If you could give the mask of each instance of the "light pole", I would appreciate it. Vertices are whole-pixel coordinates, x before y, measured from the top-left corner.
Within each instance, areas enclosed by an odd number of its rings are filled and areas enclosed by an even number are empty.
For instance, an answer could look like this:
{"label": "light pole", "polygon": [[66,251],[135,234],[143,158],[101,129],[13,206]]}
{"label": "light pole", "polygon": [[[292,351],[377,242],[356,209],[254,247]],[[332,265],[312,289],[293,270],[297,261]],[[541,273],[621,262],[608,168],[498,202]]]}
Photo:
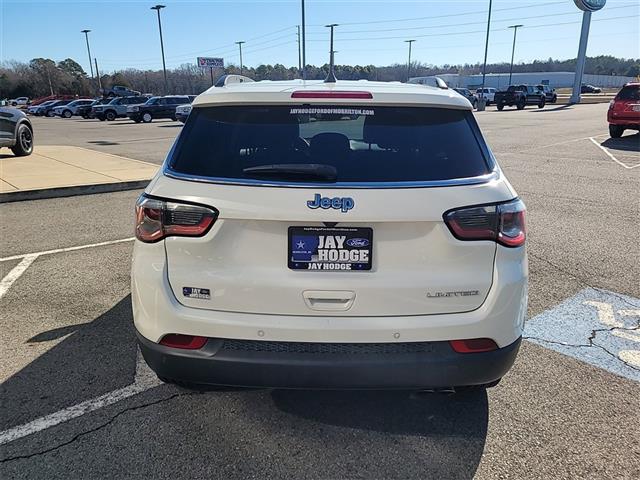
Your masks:
{"label": "light pole", "polygon": [[407,82],[408,82],[410,77],[410,73],[411,57],[412,43],[416,41],[417,40],[411,39],[409,40],[405,40],[404,42],[408,43],[409,47],[408,57],[407,68]]}
{"label": "light pole", "polygon": [[91,74],[92,79],[94,75],[93,72],[92,59],[90,51],[89,41],[88,38],[88,33],[92,31],[91,30],[85,29],[80,32],[85,34],[85,36],[86,42],[89,60]]}
{"label": "light pole", "polygon": [[243,68],[242,49],[242,44],[247,43],[244,41],[236,41],[238,42],[234,42],[239,46],[240,64],[240,75],[244,74],[243,73]]}
{"label": "light pole", "polygon": [[301,40],[300,25],[297,25],[297,33],[298,53],[299,70],[300,74],[302,74],[302,70],[301,49]]}
{"label": "light pole", "polygon": [[334,70],[334,54],[335,52],[333,47],[334,43],[334,28],[339,24],[330,24],[324,26],[330,29],[330,57],[329,72],[324,82],[327,83],[334,83],[337,81]]}
{"label": "light pole", "polygon": [[517,24],[519,25],[514,25],[507,27],[509,28],[513,28],[514,30],[513,44],[512,51],[511,61],[510,65],[509,82],[508,84],[511,85],[512,75],[513,64],[514,60],[514,56],[516,40],[517,29],[524,26],[521,24]]}
{"label": "light pole", "polygon": [[304,0],[301,0],[301,16],[302,16],[301,20],[302,36],[302,76],[303,80],[306,80],[306,55],[305,42],[306,38],[305,31],[306,26],[305,21],[305,4]]}
{"label": "light pole", "polygon": [[161,8],[162,10],[166,6],[158,4],[149,9],[156,10],[157,14],[159,30],[161,48],[163,68],[165,94],[168,93],[168,86],[166,69],[164,49],[161,23],[160,12]]}
{"label": "light pole", "polygon": [[486,35],[485,49],[483,66],[482,77],[482,87],[480,100],[478,103],[478,110],[482,112],[485,108],[486,102],[484,95],[484,91],[486,72],[486,66],[488,50],[489,37],[490,29],[490,25],[492,6],[492,0],[489,0],[489,5],[487,26]]}

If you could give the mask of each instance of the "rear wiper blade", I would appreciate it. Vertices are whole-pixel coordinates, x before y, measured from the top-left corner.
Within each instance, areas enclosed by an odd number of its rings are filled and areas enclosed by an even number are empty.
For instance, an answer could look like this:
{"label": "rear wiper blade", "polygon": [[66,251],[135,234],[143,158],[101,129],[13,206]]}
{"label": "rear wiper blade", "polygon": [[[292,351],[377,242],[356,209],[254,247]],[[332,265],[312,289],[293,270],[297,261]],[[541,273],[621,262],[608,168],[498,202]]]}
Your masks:
{"label": "rear wiper blade", "polygon": [[268,165],[263,165],[245,168],[242,172],[256,175],[275,176],[279,175],[293,177],[304,177],[317,178],[328,181],[335,181],[337,178],[337,169],[331,165],[321,164],[272,164]]}

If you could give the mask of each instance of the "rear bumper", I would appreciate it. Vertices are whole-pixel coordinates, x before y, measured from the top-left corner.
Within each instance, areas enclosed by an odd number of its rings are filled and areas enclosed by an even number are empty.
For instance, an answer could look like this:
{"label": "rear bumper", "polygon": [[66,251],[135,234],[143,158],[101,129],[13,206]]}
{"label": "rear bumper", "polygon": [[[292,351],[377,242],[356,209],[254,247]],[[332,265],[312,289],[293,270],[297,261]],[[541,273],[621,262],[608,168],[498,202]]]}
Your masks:
{"label": "rear bumper", "polygon": [[144,358],[151,368],[162,378],[201,384],[279,388],[358,389],[421,389],[455,387],[485,384],[497,380],[507,373],[514,362],[521,342],[521,338],[506,346],[490,352],[461,354],[456,352],[444,341],[407,344],[386,344],[391,347],[408,346],[406,352],[396,348],[390,353],[382,351],[385,344],[359,344],[365,346],[361,352],[351,344],[336,344],[344,348],[332,349],[329,344],[308,343],[303,345],[318,348],[301,348],[301,343],[210,339],[200,350],[185,350],[166,347],[150,341],[138,333],[138,341]]}

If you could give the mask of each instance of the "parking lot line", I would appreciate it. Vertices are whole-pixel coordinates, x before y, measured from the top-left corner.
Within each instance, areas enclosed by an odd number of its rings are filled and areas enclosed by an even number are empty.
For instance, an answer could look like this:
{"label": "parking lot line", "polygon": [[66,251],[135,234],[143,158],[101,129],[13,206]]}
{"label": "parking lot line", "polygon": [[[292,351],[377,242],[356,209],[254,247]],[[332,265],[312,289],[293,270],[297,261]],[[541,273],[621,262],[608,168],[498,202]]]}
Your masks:
{"label": "parking lot line", "polygon": [[608,156],[615,162],[627,169],[632,169],[638,167],[640,167],[640,164],[630,166],[620,161],[607,150],[607,149],[597,142],[594,137],[589,137],[590,141],[592,142],[598,147]]}
{"label": "parking lot line", "polygon": [[12,269],[0,282],[0,298],[2,298],[12,285],[24,272],[33,262],[39,255],[28,255],[23,257],[21,262]]}
{"label": "parking lot line", "polygon": [[38,418],[32,421],[0,432],[0,446],[40,431],[47,429],[85,414],[113,404],[163,384],[150,369],[138,350],[137,355],[134,382],[127,386],[107,393],[100,396],[63,409],[46,416]]}
{"label": "parking lot line", "polygon": [[30,256],[37,256],[73,251],[96,247],[109,245],[133,241],[134,237],[127,238],[84,245],[63,248],[44,251],[24,254],[20,254],[2,258],[0,258],[0,262],[5,261],[20,259]]}

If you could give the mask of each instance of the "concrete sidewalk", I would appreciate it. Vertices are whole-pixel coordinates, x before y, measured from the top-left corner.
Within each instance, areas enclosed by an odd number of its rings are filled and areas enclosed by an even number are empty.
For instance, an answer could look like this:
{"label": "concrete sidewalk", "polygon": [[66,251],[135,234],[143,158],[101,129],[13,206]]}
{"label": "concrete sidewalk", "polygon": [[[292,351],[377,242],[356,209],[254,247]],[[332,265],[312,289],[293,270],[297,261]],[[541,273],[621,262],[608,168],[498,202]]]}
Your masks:
{"label": "concrete sidewalk", "polygon": [[46,198],[54,196],[63,196],[138,188],[143,188],[158,170],[157,165],[79,147],[67,146],[36,146],[33,154],[25,157],[15,157],[9,154],[0,156],[0,202],[20,200],[32,198]]}

